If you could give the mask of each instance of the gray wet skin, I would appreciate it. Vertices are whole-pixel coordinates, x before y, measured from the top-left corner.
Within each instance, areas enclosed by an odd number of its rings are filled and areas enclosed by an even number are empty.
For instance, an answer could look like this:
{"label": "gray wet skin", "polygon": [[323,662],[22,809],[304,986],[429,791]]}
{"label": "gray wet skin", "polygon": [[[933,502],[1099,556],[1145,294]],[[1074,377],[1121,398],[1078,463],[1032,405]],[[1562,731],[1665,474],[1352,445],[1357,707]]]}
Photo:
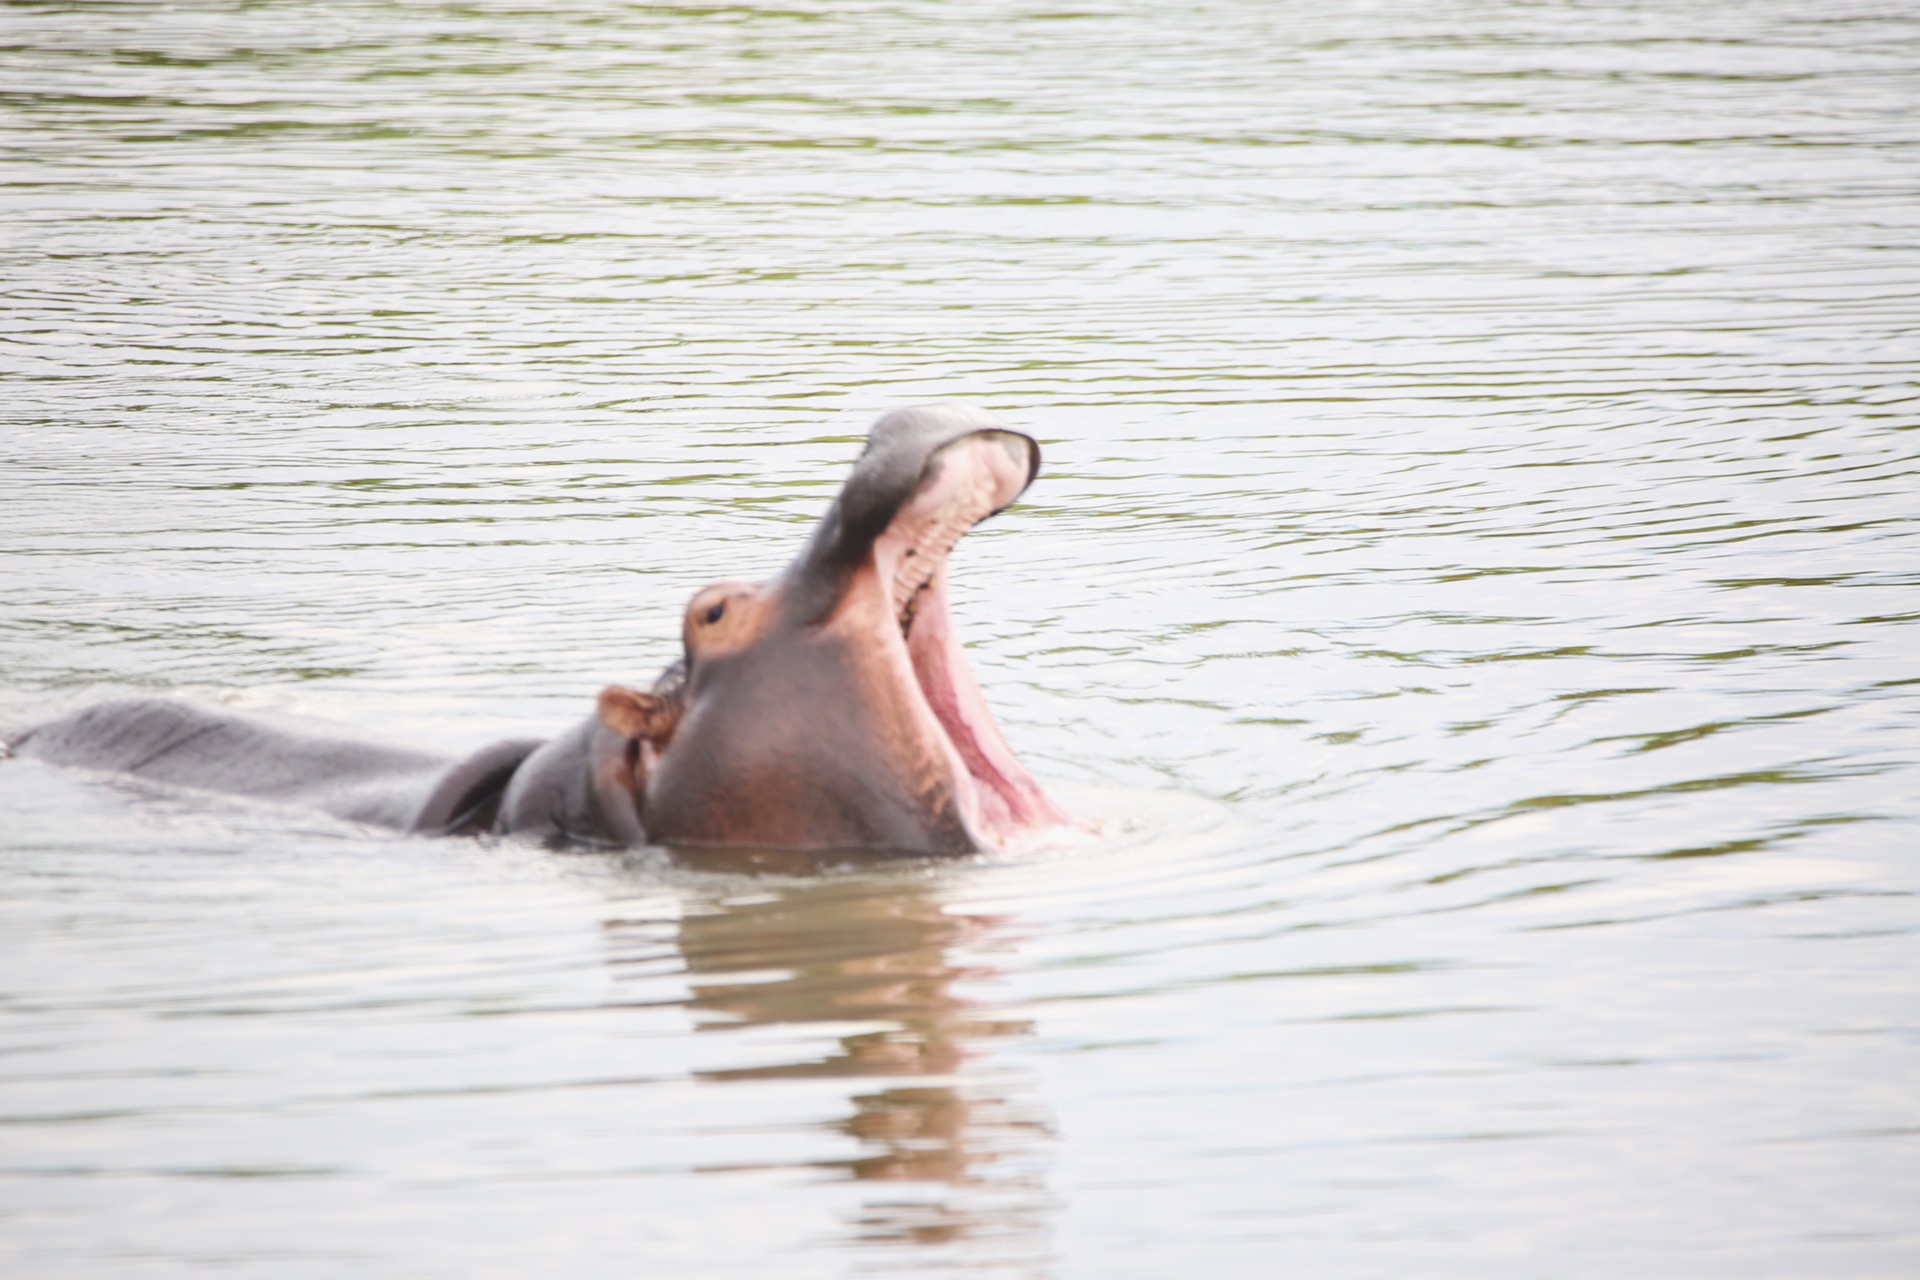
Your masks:
{"label": "gray wet skin", "polygon": [[[802,553],[769,585],[709,587],[689,607],[685,655],[648,692],[609,688],[594,713],[554,739],[501,741],[460,760],[284,727],[170,700],[138,699],[98,703],[13,737],[14,755],[164,784],[314,808],[342,818],[431,835],[516,833],[557,841],[624,847],[659,841],[709,847],[862,848],[937,854],[969,853],[983,845],[956,796],[973,786],[948,750],[904,706],[914,698],[882,651],[896,642],[869,622],[849,621],[849,600],[870,577],[876,545],[918,494],[928,493],[971,438],[1002,452],[1016,472],[1010,495],[976,520],[1010,503],[1038,471],[1039,448],[1032,439],[964,405],[895,410],[874,424],[863,453]],[[1013,801],[1019,812],[1059,816],[1000,744],[1001,768],[1028,789]]]}

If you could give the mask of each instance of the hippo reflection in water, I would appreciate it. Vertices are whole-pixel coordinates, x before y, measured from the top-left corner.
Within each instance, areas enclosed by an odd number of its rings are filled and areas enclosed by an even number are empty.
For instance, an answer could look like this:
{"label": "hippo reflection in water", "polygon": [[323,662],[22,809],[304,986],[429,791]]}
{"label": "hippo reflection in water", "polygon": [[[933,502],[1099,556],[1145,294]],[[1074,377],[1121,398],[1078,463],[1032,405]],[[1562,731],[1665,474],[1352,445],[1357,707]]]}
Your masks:
{"label": "hippo reflection in water", "polygon": [[595,715],[551,741],[503,741],[462,760],[295,732],[163,699],[101,703],[24,733],[13,741],[16,754],[164,783],[314,807],[348,819],[438,835],[509,833],[596,844],[781,849],[877,849],[919,854],[960,854],[1001,847],[1021,832],[1068,822],[1009,750],[990,715],[951,626],[946,569],[949,553],[967,529],[1011,504],[1031,481],[1040,460],[1036,441],[966,407],[936,406],[897,410],[876,422],[861,457],[802,553],[769,584],[716,584],[697,593],[684,616],[684,655],[647,692],[612,686],[601,693]]}

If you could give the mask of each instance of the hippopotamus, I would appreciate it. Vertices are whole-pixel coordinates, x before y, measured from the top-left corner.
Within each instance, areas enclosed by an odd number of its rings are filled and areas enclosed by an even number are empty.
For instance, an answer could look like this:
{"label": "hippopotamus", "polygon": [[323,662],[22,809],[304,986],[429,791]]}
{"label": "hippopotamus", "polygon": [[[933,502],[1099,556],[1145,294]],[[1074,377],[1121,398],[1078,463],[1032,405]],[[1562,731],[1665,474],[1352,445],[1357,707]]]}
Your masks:
{"label": "hippopotamus", "polygon": [[1033,438],[967,406],[937,405],[898,410],[879,418],[850,474],[800,554],[769,583],[717,583],[696,593],[683,616],[682,655],[646,690],[609,685],[588,717],[551,740],[504,740],[459,759],[286,728],[166,699],[119,700],[94,705],[14,737],[13,754],[166,784],[316,808],[342,818],[430,835],[522,834],[558,843],[766,850],[871,850],[948,856],[1000,849],[1022,833],[1070,822],[1006,746],[952,629],[947,590],[948,554],[969,528],[1010,505],[1033,480],[1041,454]]}

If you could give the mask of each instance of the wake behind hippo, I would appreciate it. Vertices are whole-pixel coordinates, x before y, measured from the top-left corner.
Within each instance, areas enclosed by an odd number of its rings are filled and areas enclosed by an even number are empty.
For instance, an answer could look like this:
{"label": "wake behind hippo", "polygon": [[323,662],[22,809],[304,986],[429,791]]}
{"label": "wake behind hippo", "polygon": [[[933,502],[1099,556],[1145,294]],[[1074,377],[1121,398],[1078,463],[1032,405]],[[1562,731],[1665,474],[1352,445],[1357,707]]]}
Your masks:
{"label": "wake behind hippo", "polygon": [[163,699],[101,703],[28,731],[11,743],[14,754],[167,784],[317,808],[343,818],[432,835],[509,833],[611,846],[654,844],[710,848],[869,849],[945,856],[1002,847],[1021,833],[1068,822],[1010,751],[985,704],[952,627],[947,590],[948,556],[965,531],[1014,502],[1036,474],[1040,450],[1033,439],[967,407],[929,406],[890,412],[873,426],[863,453],[806,547],[778,577],[766,584],[719,583],[696,594],[683,621],[683,656],[648,690],[607,687],[591,716],[555,739],[499,742],[461,760],[293,730]]}

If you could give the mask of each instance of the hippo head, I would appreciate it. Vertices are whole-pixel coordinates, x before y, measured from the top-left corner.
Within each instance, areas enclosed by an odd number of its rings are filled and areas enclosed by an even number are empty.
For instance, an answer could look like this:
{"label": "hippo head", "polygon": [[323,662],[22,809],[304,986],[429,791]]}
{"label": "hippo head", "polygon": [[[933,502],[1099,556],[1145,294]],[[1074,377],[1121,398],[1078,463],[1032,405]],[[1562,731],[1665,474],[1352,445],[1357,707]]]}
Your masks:
{"label": "hippo head", "polygon": [[720,583],[698,592],[685,614],[683,662],[648,694],[613,687],[602,694],[599,722],[623,740],[647,840],[668,845],[781,849],[885,849],[909,853],[952,854],[999,848],[1019,832],[1068,821],[1014,757],[990,715],[952,627],[947,592],[947,557],[966,530],[1012,503],[1032,480],[1040,461],[1037,442],[978,412],[955,405],[896,410],[875,423],[862,456],[804,550],[776,580],[763,584]]}

